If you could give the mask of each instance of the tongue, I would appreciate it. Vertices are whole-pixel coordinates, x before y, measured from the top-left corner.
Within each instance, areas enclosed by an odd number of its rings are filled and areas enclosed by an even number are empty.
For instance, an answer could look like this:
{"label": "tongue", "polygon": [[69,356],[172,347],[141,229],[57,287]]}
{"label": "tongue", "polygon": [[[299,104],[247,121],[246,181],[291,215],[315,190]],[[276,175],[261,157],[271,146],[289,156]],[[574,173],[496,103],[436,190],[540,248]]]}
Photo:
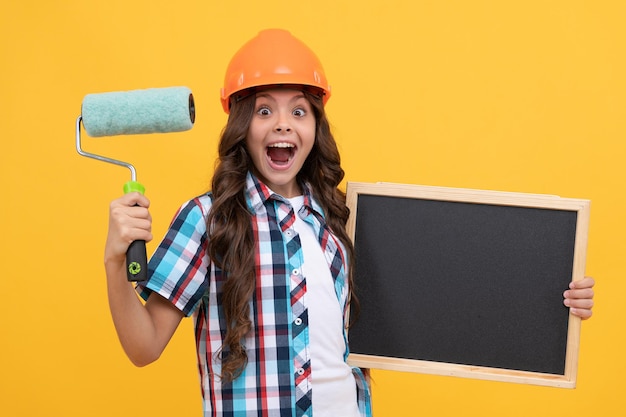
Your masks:
{"label": "tongue", "polygon": [[268,148],[268,156],[275,162],[281,163],[285,163],[288,162],[289,158],[291,155],[291,149],[287,148],[283,148],[272,147]]}

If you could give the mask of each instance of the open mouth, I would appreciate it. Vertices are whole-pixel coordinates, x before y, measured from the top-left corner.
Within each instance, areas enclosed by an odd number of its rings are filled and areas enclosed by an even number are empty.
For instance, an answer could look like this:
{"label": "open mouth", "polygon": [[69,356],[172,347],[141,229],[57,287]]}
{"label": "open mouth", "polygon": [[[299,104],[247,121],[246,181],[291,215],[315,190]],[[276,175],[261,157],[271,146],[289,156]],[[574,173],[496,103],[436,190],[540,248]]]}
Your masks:
{"label": "open mouth", "polygon": [[273,164],[280,166],[288,164],[293,157],[296,149],[295,145],[290,143],[283,142],[277,143],[268,146],[266,151],[267,155]]}

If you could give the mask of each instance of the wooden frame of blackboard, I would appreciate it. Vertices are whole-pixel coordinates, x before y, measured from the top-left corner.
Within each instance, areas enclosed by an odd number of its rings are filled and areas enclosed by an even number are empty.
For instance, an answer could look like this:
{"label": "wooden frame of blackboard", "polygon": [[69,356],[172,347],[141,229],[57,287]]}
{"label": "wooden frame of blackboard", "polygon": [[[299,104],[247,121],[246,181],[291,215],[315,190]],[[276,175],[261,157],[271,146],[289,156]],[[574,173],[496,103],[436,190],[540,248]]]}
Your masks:
{"label": "wooden frame of blackboard", "polygon": [[[380,280],[380,288],[395,288],[393,296],[420,293],[432,293],[432,289],[423,291],[431,282],[438,281],[438,277],[429,276],[424,279],[411,277],[409,281],[419,283],[397,283],[394,276],[359,276],[359,258],[376,258],[369,252],[393,246],[392,240],[372,243],[366,251],[361,249],[358,234],[366,226],[359,221],[377,225],[383,220],[396,217],[402,222],[402,215],[396,216],[393,207],[395,200],[411,204],[415,202],[431,204],[460,205],[461,210],[474,207],[489,209],[492,213],[501,212],[508,207],[520,211],[552,215],[563,212],[575,230],[563,239],[567,242],[554,244],[558,253],[571,253],[571,259],[564,257],[563,263],[572,262],[566,277],[567,282],[582,279],[585,273],[590,204],[589,200],[566,198],[548,195],[412,185],[405,184],[348,182],[346,196],[350,214],[347,226],[348,233],[355,244],[356,255],[355,270],[357,295],[360,288],[367,287],[365,280]],[[398,327],[407,334],[412,332],[416,318],[406,317],[397,313],[387,322],[380,322],[380,312],[397,303],[391,302],[381,307],[371,307],[380,297],[375,293],[361,299],[361,312],[355,326],[350,329],[350,341],[351,353],[348,360],[351,365],[366,368],[411,372],[546,386],[565,388],[575,388],[576,382],[580,333],[580,318],[573,315],[560,303],[563,291],[568,287],[559,289],[555,298],[554,289],[545,289],[549,294],[542,294],[542,282],[549,282],[549,278],[542,281],[532,289],[530,297],[538,298],[545,297],[557,300],[550,303],[557,302],[564,313],[557,313],[557,319],[536,325],[546,327],[539,329],[546,334],[552,334],[554,325],[556,332],[565,333],[562,340],[556,339],[556,351],[564,351],[563,358],[557,359],[557,371],[487,363],[475,363],[457,360],[454,356],[443,358],[421,358],[419,352],[397,355],[392,352],[397,344],[403,344],[402,340],[391,338],[386,340],[388,327]],[[373,222],[360,218],[359,200],[370,199],[379,197],[389,200],[383,214],[373,212]],[[378,347],[368,350],[368,341],[361,346],[353,340],[360,327],[363,340],[377,339]],[[434,326],[441,326],[441,320],[420,316],[419,323],[432,321]],[[521,297],[516,308],[523,309],[529,297]],[[533,355],[535,350],[532,346],[527,352],[517,353],[516,356]],[[531,266],[536,260],[531,256],[523,261]],[[426,339],[431,332],[427,331],[415,337]],[[411,247],[415,242],[402,242],[402,247]],[[515,330],[517,323],[503,323]],[[419,233],[415,233],[407,239],[419,239]],[[472,293],[464,293],[464,297],[472,298]],[[416,252],[409,254],[411,258],[420,254]],[[473,329],[468,318],[467,329]],[[511,303],[503,309],[511,310]],[[419,211],[410,215],[420,216]],[[541,239],[550,240],[550,235]],[[389,265],[378,265],[385,269]],[[503,281],[502,286],[511,284]],[[420,288],[410,288],[417,284]],[[544,229],[539,223],[537,228]]]}

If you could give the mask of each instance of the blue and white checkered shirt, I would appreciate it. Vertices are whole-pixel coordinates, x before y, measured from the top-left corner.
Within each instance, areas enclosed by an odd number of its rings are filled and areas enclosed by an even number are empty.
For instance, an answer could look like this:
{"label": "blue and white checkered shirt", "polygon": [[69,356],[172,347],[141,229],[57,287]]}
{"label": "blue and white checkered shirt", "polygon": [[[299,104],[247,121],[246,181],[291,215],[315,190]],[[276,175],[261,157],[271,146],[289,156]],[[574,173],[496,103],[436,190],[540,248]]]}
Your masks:
{"label": "blue and white checkered shirt", "polygon": [[[242,374],[230,384],[219,379],[221,369],[218,353],[224,341],[225,329],[224,313],[219,301],[224,278],[222,271],[211,262],[207,253],[206,219],[212,203],[210,193],[186,202],[180,209],[149,263],[149,280],[138,287],[143,299],[154,291],[169,300],[187,316],[193,314],[205,417],[238,416],[267,416],[312,417],[311,386],[309,331],[306,301],[302,294],[306,292],[306,280],[299,271],[304,259],[299,239],[291,239],[296,214],[287,200],[274,193],[249,172],[247,179],[246,200],[252,216],[252,226],[257,248],[255,269],[257,273],[256,288],[250,307],[253,330],[241,343],[247,348],[248,362]],[[304,187],[304,210],[297,214],[313,227],[328,263],[338,300],[346,313],[348,308],[347,262],[345,248],[327,227],[321,207],[312,197],[309,189]],[[359,368],[353,370],[361,416],[371,416],[370,392]],[[347,347],[343,360],[349,356]],[[348,338],[344,326],[344,339]]]}

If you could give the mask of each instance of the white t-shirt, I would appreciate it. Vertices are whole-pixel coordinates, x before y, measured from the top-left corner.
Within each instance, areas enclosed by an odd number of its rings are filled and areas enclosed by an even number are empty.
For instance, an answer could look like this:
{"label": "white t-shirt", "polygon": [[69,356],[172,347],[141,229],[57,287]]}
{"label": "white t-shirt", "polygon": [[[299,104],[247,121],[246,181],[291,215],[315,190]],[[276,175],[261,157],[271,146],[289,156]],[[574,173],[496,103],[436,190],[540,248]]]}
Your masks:
{"label": "white t-shirt", "polygon": [[[313,413],[314,417],[358,417],[357,392],[355,380],[349,365],[344,362],[343,357],[346,348],[343,333],[343,313],[335,292],[334,283],[321,247],[314,233],[313,228],[296,215],[295,230],[300,237],[304,258],[302,269],[307,285],[306,301],[308,308],[311,356],[312,399]],[[303,196],[288,199],[297,213],[303,204]]]}

